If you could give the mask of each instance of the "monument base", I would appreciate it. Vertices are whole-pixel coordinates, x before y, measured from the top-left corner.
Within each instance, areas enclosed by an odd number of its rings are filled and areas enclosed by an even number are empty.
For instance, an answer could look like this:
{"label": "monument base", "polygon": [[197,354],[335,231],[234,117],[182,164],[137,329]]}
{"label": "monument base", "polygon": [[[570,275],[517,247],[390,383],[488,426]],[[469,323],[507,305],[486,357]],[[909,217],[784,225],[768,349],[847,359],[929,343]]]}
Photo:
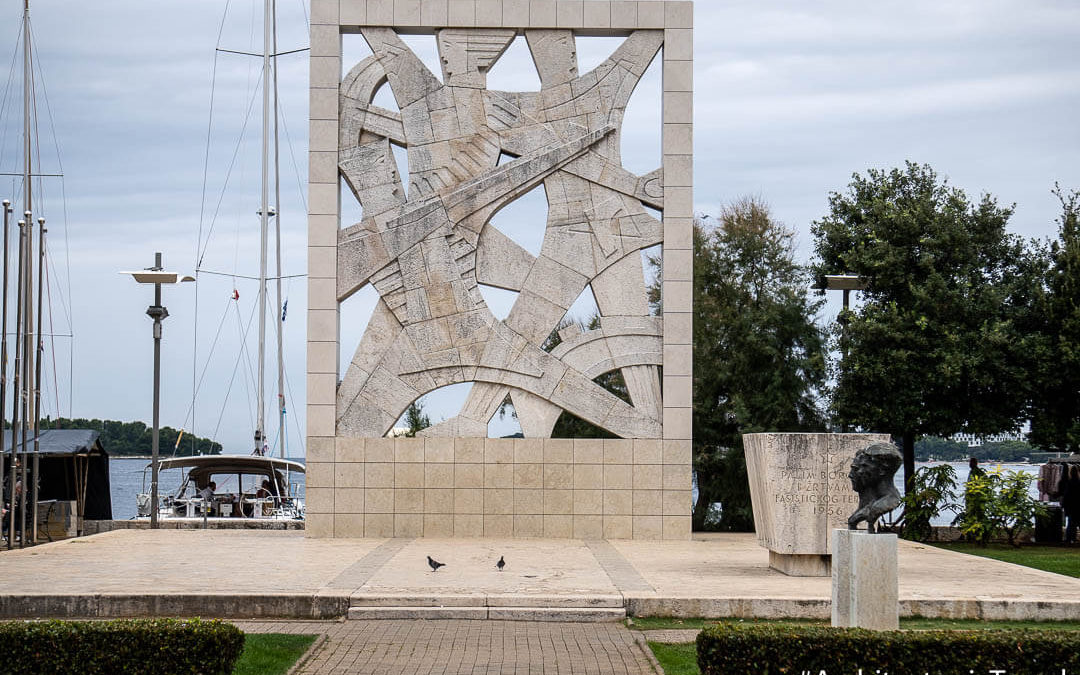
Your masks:
{"label": "monument base", "polygon": [[789,554],[779,553],[769,550],[769,565],[771,569],[778,571],[788,576],[803,577],[828,577],[831,573],[831,560],[829,555],[811,554]]}
{"label": "monument base", "polygon": [[837,529],[832,532],[832,627],[856,627],[874,630],[898,630],[898,602],[897,536],[893,534],[874,534],[864,531]]}

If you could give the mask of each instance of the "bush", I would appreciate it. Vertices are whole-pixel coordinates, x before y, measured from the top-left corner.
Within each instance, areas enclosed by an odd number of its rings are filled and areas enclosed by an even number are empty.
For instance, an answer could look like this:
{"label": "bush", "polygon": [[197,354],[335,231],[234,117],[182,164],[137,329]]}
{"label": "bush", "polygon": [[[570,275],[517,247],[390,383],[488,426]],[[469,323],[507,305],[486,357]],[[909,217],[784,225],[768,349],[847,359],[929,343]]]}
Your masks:
{"label": "bush", "polygon": [[915,473],[910,491],[902,498],[903,507],[902,536],[907,540],[926,541],[933,536],[934,532],[931,522],[945,510],[955,510],[955,506],[948,504],[955,498],[956,474],[952,466],[944,464],[933,467],[922,467]]}
{"label": "bush", "polygon": [[102,675],[148,675],[153,674],[228,675],[232,671],[244,645],[244,634],[234,625],[220,621],[161,619],[148,620],[0,622],[0,671],[17,675],[69,675],[73,674]]}
{"label": "bush", "polygon": [[1020,534],[1034,528],[1034,518],[1046,515],[1045,507],[1029,495],[1028,489],[1034,477],[1027,473],[1010,471],[1002,473],[994,471],[982,476],[973,476],[965,483],[964,490],[965,508],[954,521],[967,539],[984,545],[1003,532],[1009,544],[1016,546]]}
{"label": "bush", "polygon": [[1074,632],[1055,630],[907,631],[875,631],[814,626],[722,623],[705,627],[697,640],[698,664],[702,675],[786,674],[811,673],[897,673],[986,673],[998,670],[1013,675],[1073,672],[1080,668],[1080,635]]}

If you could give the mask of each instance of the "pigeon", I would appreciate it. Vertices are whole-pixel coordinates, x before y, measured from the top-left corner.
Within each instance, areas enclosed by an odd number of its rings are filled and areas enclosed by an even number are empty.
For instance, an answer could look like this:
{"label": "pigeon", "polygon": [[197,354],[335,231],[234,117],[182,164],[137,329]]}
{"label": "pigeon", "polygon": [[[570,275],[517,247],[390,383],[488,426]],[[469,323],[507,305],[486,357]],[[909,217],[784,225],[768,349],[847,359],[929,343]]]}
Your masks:
{"label": "pigeon", "polygon": [[497,569],[501,572],[505,566],[505,562],[504,557],[501,556],[499,560],[496,565]]}
{"label": "pigeon", "polygon": [[432,568],[433,572],[438,570],[438,569],[446,564],[434,560],[431,556],[427,556],[427,560],[430,567]]}

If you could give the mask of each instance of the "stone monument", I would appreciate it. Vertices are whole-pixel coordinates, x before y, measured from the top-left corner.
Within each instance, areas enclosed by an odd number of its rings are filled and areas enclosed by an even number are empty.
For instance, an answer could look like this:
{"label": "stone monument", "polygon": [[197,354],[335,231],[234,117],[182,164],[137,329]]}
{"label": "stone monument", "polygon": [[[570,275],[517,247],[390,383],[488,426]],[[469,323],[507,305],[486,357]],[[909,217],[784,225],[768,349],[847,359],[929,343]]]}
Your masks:
{"label": "stone monument", "polygon": [[[528,536],[686,539],[690,531],[692,179],[692,3],[672,0],[312,0],[309,267],[307,534],[311,536]],[[623,168],[619,148],[625,110],[640,78],[662,51],[662,166],[641,176]],[[460,413],[409,439],[386,437],[408,406],[432,390],[459,383],[472,383]],[[542,184],[549,210],[535,224],[545,232],[538,255],[528,251],[490,222],[498,211]],[[541,84],[539,92],[489,90],[486,76],[516,39],[528,46]],[[341,303],[367,285],[380,297],[359,345],[339,345]],[[556,349],[542,348],[580,294],[593,294],[601,317],[596,330],[563,329]],[[663,244],[663,315],[651,315],[641,251]],[[564,411],[610,432],[612,440],[550,439],[552,428]],[[577,43],[592,36],[623,37],[609,57],[587,73],[578,72]],[[524,439],[487,439],[488,422],[508,398],[517,413]],[[496,319],[479,290],[482,284],[518,294],[506,319]],[[439,55],[438,71],[429,68],[402,37],[406,33],[431,35]],[[361,39],[371,54],[355,63],[342,63],[342,36]],[[616,396],[594,381],[612,370],[621,373],[630,401]],[[356,200],[363,211],[359,222],[341,222],[341,200]],[[399,173],[392,148],[404,148],[408,159],[408,190]],[[383,86],[393,95],[394,109],[374,103]]]}
{"label": "stone monument", "polygon": [[888,442],[889,436],[881,434],[772,433],[743,435],[756,532],[759,543],[770,551],[770,567],[791,576],[830,576],[831,531],[837,527],[846,527],[848,517],[858,502],[858,496],[849,483],[849,469],[857,451],[875,442]]}
{"label": "stone monument", "polygon": [[[848,529],[834,529],[832,540],[832,625],[839,627],[858,627],[877,630],[896,630],[898,626],[898,585],[897,534],[876,532],[875,524],[877,519],[900,504],[901,498],[893,482],[894,475],[902,463],[902,454],[891,442],[876,442],[858,451],[852,461],[849,475],[852,486],[859,495],[858,506],[848,518]],[[860,531],[856,529],[860,522],[867,522],[867,530]]]}

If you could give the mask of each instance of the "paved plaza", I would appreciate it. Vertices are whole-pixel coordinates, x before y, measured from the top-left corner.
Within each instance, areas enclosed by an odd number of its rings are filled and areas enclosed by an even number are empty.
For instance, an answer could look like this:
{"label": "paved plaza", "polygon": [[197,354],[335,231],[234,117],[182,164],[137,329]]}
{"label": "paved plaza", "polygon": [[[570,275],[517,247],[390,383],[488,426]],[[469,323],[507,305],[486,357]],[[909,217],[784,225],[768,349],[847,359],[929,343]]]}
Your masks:
{"label": "paved plaza", "polygon": [[655,673],[645,647],[626,627],[611,623],[588,624],[537,622],[452,620],[448,621],[389,620],[385,621],[305,622],[241,622],[237,624],[246,632],[314,634],[326,637],[316,645],[296,675],[325,675],[375,673],[382,675],[438,674],[443,675],[497,673],[548,675],[622,675],[651,674]]}
{"label": "paved plaza", "polygon": [[[768,568],[768,551],[758,545],[752,534],[711,534],[680,542],[552,539],[317,539],[286,531],[170,531],[124,530],[0,553],[0,616],[9,617],[215,616],[225,618],[294,618],[327,619],[344,617],[509,618],[584,618],[618,619],[623,614],[642,615],[827,618],[830,614],[830,578],[789,577]],[[1080,619],[1080,580],[910,542],[899,542],[899,593],[901,614],[934,617]],[[433,573],[426,563],[429,555],[447,565]],[[506,557],[505,572],[494,568],[500,556]]]}

